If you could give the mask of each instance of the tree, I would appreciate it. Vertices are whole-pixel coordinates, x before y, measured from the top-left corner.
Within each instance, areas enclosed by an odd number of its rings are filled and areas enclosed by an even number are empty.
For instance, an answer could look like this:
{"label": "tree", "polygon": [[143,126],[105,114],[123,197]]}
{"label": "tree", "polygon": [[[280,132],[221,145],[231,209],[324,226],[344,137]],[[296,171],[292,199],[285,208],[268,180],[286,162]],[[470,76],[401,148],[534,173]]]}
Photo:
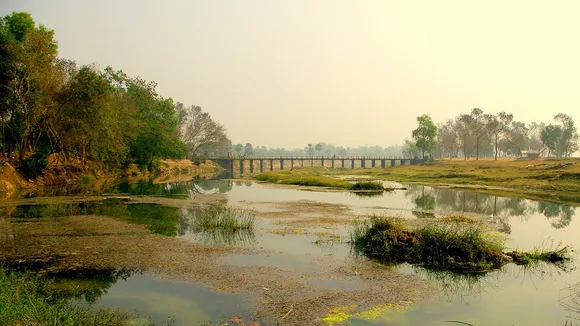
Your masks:
{"label": "tree", "polygon": [[403,157],[410,158],[416,158],[420,152],[420,149],[416,146],[416,142],[411,141],[407,139],[406,138],[402,149],[402,151]]}
{"label": "tree", "polygon": [[201,107],[193,105],[189,107],[185,107],[183,104],[179,103],[175,106],[179,117],[179,127],[181,139],[188,146],[188,155],[192,158],[196,157],[200,148],[209,144],[216,144],[223,140],[226,136],[224,127],[212,119],[209,113],[203,111]]}
{"label": "tree", "polygon": [[433,122],[430,116],[426,114],[424,114],[418,117],[417,116],[418,127],[412,132],[412,136],[415,141],[415,146],[422,151],[422,158],[425,159],[425,152],[431,151],[435,149],[437,133],[437,126]]}
{"label": "tree", "polygon": [[29,150],[34,151],[35,140],[41,138],[44,128],[40,125],[50,114],[55,105],[54,98],[62,83],[55,72],[57,59],[58,48],[54,36],[54,31],[48,29],[43,26],[36,27],[30,15],[26,13],[14,13],[3,18],[0,24],[0,40],[1,54],[0,63],[2,70],[0,96],[2,100],[2,107],[1,114],[3,131],[8,126],[19,150],[19,160],[23,159]]}
{"label": "tree", "polygon": [[476,160],[480,159],[479,158],[480,143],[481,139],[485,136],[485,120],[484,115],[482,110],[478,108],[474,108],[471,112],[470,129],[475,138],[476,150]]}
{"label": "tree", "polygon": [[244,150],[244,146],[241,144],[237,144],[233,146],[233,150],[236,154],[241,155],[242,155]]}
{"label": "tree", "polygon": [[446,155],[448,158],[455,157],[457,154],[458,136],[458,132],[455,124],[453,120],[449,119],[443,124],[438,127],[437,137],[437,141],[440,148],[441,156],[442,157]]}
{"label": "tree", "polygon": [[323,148],[323,143],[319,143],[321,142],[317,143],[315,146],[315,149],[318,155],[320,155],[320,153]]}
{"label": "tree", "polygon": [[528,129],[525,123],[516,121],[512,121],[511,125],[509,127],[504,133],[505,135],[504,150],[512,151],[512,154],[517,155],[521,154],[522,147],[526,144],[528,132]]}
{"label": "tree", "polygon": [[254,151],[253,147],[251,143],[246,143],[244,149],[244,155],[248,156],[252,156],[254,155]]}
{"label": "tree", "polygon": [[486,124],[486,128],[491,137],[493,137],[495,150],[495,161],[498,157],[498,147],[500,135],[503,134],[513,121],[513,114],[509,114],[502,111],[497,114],[497,116],[493,115],[485,115]]}
{"label": "tree", "polygon": [[314,151],[313,144],[308,144],[307,150],[307,154],[309,157],[313,157],[314,155]]}
{"label": "tree", "polygon": [[542,145],[549,150],[548,157],[552,153],[558,157],[562,156],[561,155],[559,146],[561,137],[563,132],[560,126],[550,124],[543,129],[541,133],[541,137]]}
{"label": "tree", "polygon": [[456,118],[456,122],[457,130],[460,137],[461,144],[463,148],[464,160],[468,160],[470,156],[472,144],[472,136],[471,132],[472,118],[469,114],[462,114]]}
{"label": "tree", "polygon": [[554,120],[559,121],[561,125],[562,132],[560,140],[560,146],[562,150],[562,156],[569,157],[574,150],[571,151],[571,149],[576,147],[577,142],[578,138],[577,129],[572,118],[568,115],[560,113],[554,116]]}

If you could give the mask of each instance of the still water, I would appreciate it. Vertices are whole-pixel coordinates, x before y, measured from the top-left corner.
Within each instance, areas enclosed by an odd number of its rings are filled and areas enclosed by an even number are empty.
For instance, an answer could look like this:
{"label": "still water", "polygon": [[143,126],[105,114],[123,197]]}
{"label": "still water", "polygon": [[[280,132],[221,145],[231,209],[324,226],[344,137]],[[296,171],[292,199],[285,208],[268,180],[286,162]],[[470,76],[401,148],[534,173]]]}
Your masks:
{"label": "still water", "polygon": [[[479,194],[469,192],[410,185],[406,189],[370,196],[362,196],[347,192],[328,192],[304,191],[296,187],[284,187],[248,182],[217,180],[203,180],[191,182],[157,185],[145,181],[134,184],[123,184],[106,192],[191,199],[201,194],[223,193],[229,204],[256,208],[262,204],[305,200],[325,203],[346,205],[355,215],[384,214],[406,218],[436,217],[456,214],[485,216],[497,224],[499,230],[509,236],[508,245],[514,249],[530,250],[536,246],[546,247],[564,245],[580,248],[580,225],[578,218],[579,208],[559,204]],[[464,276],[448,273],[434,272],[404,264],[394,267],[402,273],[414,274],[430,280],[430,284],[437,289],[438,296],[426,303],[417,304],[401,312],[391,313],[371,321],[351,320],[349,325],[452,325],[446,321],[460,321],[477,325],[577,325],[580,320],[580,290],[575,286],[580,280],[580,273],[572,263],[560,268],[541,264],[528,268],[509,264],[500,270],[488,273]],[[339,258],[353,259],[349,245],[340,243],[330,246],[314,245],[315,238],[306,235],[282,236],[263,232],[271,226],[264,220],[256,233],[240,233],[234,236],[217,232],[201,232],[192,227],[190,221],[195,209],[180,209],[151,204],[126,204],[121,200],[116,200],[74,203],[64,207],[52,205],[24,205],[0,208],[2,214],[14,218],[24,217],[61,216],[73,214],[102,214],[148,225],[152,232],[213,244],[257,247],[282,252],[277,256],[255,255],[248,259],[233,255],[220,258],[229,264],[274,266],[289,270],[306,271],[315,268],[304,259],[305,255],[332,255]],[[114,308],[133,309],[143,316],[149,316],[157,323],[163,323],[169,315],[175,317],[177,325],[193,325],[237,315],[251,317],[251,311],[239,303],[246,301],[242,295],[216,293],[202,286],[159,279],[143,272],[114,273],[97,279],[106,279],[84,295],[76,294],[77,300]],[[348,227],[342,227],[336,232],[348,237]],[[75,277],[61,277],[69,282]]]}

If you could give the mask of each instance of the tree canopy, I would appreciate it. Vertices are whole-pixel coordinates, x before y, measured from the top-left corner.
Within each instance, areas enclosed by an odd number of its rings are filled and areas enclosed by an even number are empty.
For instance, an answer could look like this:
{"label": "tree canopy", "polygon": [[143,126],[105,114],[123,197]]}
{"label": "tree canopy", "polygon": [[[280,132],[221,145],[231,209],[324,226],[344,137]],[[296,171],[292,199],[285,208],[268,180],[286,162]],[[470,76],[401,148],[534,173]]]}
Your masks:
{"label": "tree canopy", "polygon": [[156,91],[156,84],[108,67],[102,70],[95,66],[77,66],[74,61],[58,58],[58,47],[53,31],[41,25],[37,25],[29,14],[16,12],[0,18],[0,108],[2,156],[22,161],[32,154],[45,156],[56,153],[57,162],[97,160],[110,167],[118,167],[131,163],[150,167],[154,158],[176,158],[195,155],[204,145],[207,152],[212,145],[228,149],[228,142],[224,128],[197,106],[187,107],[168,98],[161,97]]}
{"label": "tree canopy", "polygon": [[429,152],[434,150],[436,145],[437,127],[434,123],[429,115],[425,114],[417,117],[418,127],[412,131],[412,136],[415,141],[415,146],[421,151],[423,160],[425,157],[425,153]]}

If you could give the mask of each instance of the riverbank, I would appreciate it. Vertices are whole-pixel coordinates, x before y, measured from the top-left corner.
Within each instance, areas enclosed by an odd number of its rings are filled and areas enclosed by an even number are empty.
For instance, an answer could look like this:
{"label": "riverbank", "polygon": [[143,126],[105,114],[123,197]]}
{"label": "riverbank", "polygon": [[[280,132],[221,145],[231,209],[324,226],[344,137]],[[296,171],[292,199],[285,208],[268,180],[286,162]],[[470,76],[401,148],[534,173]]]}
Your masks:
{"label": "riverbank", "polygon": [[[0,325],[91,325],[95,326],[104,325],[133,325],[137,317],[129,313],[105,308],[88,309],[77,306],[66,299],[50,295],[51,282],[36,275],[20,272],[11,272],[0,267],[0,314]],[[152,325],[151,322],[143,325]]]}
{"label": "riverbank", "polygon": [[354,176],[363,176],[367,178],[406,183],[417,183],[439,187],[464,188],[474,192],[518,197],[542,201],[547,201],[580,206],[580,159],[543,159],[541,160],[482,160],[476,161],[442,160],[420,165],[406,165],[383,169],[379,168],[369,169],[337,169],[333,170],[321,168],[307,169],[298,169],[287,173],[267,172],[257,176],[258,180],[271,180],[270,174],[276,177],[274,182],[281,183],[300,184],[294,183],[298,174],[303,178],[323,178],[332,182],[325,182],[322,186],[335,187],[334,183],[340,183],[339,188],[345,188],[340,177],[345,175]]}
{"label": "riverbank", "polygon": [[32,179],[27,179],[8,162],[0,162],[0,198],[10,198],[19,193],[29,193],[41,191],[47,187],[64,186],[90,191],[108,189],[118,183],[124,178],[133,181],[145,179],[150,179],[156,184],[190,180],[194,177],[206,178],[218,173],[223,169],[216,164],[209,161],[195,165],[192,161],[184,159],[180,160],[157,160],[152,171],[140,169],[134,164],[129,165],[125,170],[108,169],[98,164],[86,163],[88,164],[72,163],[62,164],[50,159],[50,165],[39,177]]}

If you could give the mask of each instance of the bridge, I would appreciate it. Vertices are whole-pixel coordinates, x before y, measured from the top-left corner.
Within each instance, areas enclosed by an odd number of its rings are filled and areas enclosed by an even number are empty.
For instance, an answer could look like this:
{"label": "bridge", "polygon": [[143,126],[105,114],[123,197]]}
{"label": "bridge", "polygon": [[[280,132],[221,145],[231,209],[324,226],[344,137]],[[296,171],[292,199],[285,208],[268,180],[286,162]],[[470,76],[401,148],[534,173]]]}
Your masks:
{"label": "bridge", "polygon": [[369,157],[365,156],[357,157],[340,157],[336,156],[324,157],[265,157],[243,156],[233,156],[222,158],[209,158],[207,159],[214,162],[230,172],[233,179],[235,171],[241,176],[246,172],[252,174],[257,170],[260,174],[266,170],[272,171],[275,169],[283,170],[288,169],[292,170],[296,167],[321,167],[350,169],[361,168],[372,168],[379,167],[383,168],[392,167],[399,165],[415,165],[424,163],[424,159],[413,159],[398,157]]}

